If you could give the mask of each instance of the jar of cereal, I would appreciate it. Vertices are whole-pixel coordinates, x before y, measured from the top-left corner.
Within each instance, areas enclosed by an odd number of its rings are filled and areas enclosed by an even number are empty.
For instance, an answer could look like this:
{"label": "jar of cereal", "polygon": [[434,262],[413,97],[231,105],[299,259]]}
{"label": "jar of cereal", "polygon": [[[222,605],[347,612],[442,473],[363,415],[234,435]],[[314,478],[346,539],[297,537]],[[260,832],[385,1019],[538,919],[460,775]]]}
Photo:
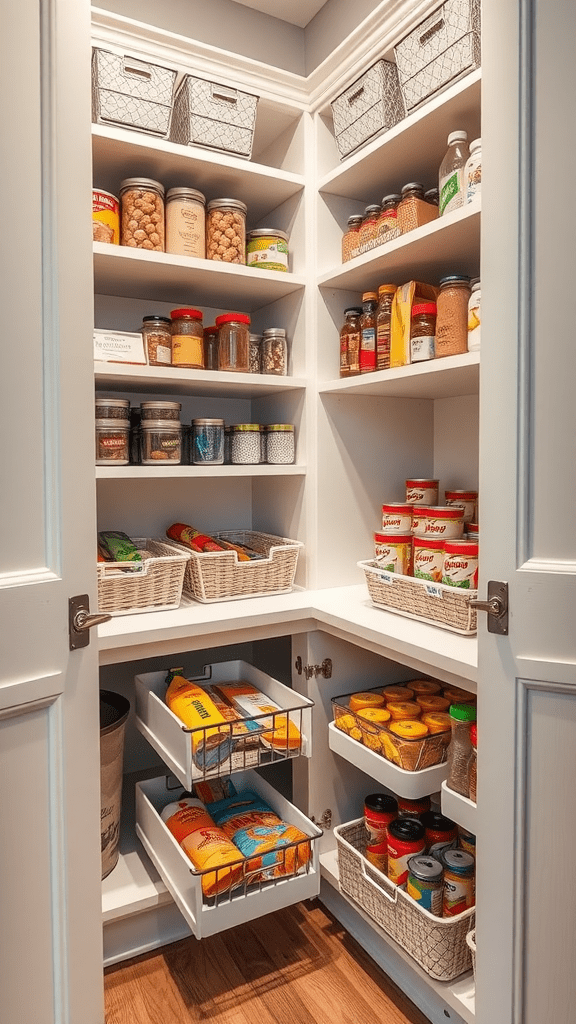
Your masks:
{"label": "jar of cereal", "polygon": [[245,227],[247,208],[245,204],[235,199],[222,198],[209,201],[207,205],[206,234],[206,258],[224,262],[244,265],[246,261],[246,227]]}
{"label": "jar of cereal", "polygon": [[165,248],[164,239],[164,223],[165,219],[164,204],[165,189],[162,184],[152,179],[144,178],[128,178],[121,181],[120,192],[121,215],[120,243],[127,246],[163,252]]}

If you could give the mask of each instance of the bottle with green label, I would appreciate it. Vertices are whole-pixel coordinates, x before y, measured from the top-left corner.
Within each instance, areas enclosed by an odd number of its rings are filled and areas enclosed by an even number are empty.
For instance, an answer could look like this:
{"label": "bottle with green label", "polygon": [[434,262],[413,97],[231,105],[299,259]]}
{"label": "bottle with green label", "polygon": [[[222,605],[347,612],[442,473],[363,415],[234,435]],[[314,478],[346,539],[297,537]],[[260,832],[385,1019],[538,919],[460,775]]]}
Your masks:
{"label": "bottle with green label", "polygon": [[464,171],[468,155],[467,132],[460,130],[451,133],[448,137],[448,149],[439,170],[439,216],[449,213],[463,206],[466,201],[466,192],[464,178]]}

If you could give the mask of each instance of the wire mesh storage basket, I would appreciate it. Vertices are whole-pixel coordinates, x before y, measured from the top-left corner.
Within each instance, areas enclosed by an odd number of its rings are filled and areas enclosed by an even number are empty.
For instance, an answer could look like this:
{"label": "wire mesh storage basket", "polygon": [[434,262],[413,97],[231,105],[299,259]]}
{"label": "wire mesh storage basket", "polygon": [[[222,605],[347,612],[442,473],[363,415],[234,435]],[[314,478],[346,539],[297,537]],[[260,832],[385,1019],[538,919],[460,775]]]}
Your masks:
{"label": "wire mesh storage basket", "polygon": [[135,538],[134,542],[142,557],[142,562],[101,562],[97,563],[98,603],[99,611],[114,615],[155,610],[170,610],[178,607],[181,600],[185,570],[189,557],[184,549],[180,554],[170,545],[160,540]]}
{"label": "wire mesh storage basket", "polygon": [[171,141],[185,145],[193,144],[250,158],[252,150],[258,100],[258,96],[187,74],[176,92],[171,133]]}
{"label": "wire mesh storage basket", "polygon": [[474,635],[477,631],[477,614],[475,609],[470,607],[469,600],[477,597],[477,591],[458,588],[389,572],[381,569],[375,559],[356,563],[364,572],[370,598],[376,606],[465,635]]}
{"label": "wire mesh storage basket", "polygon": [[363,818],[333,828],[338,848],[339,880],[340,889],[349,896],[393,939],[409,954],[430,977],[440,981],[449,981],[470,970],[472,965],[471,952],[467,943],[467,935],[475,920],[475,909],[471,908],[456,917],[439,918],[432,915],[366,860],[365,853],[367,838]]}
{"label": "wire mesh storage basket", "polygon": [[277,594],[289,592],[293,585],[301,542],[256,531],[221,531],[211,535],[216,540],[221,539],[253,549],[263,555],[261,559],[244,562],[239,561],[236,551],[208,552],[196,553],[175,541],[169,541],[173,547],[188,552],[189,557],[184,580],[184,593],[203,603]]}
{"label": "wire mesh storage basket", "polygon": [[116,125],[166,138],[169,134],[173,105],[173,92],[176,79],[176,71],[148,62],[94,47],[92,55],[92,119],[94,123]]}
{"label": "wire mesh storage basket", "polygon": [[332,108],[335,138],[341,160],[377,134],[392,127],[406,115],[395,63],[380,60],[331,103]]}

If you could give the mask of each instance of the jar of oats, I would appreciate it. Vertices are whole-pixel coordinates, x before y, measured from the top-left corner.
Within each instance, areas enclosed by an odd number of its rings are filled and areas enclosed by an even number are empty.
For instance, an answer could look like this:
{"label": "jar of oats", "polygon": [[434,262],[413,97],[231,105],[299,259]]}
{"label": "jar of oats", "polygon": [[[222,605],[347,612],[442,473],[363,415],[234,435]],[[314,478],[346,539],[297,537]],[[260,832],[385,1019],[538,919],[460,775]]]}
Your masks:
{"label": "jar of oats", "polygon": [[152,179],[144,178],[128,178],[121,181],[120,192],[121,214],[120,245],[164,252],[165,247],[165,221],[164,200],[165,190],[162,184]]}
{"label": "jar of oats", "polygon": [[210,200],[207,205],[206,232],[206,258],[224,262],[244,265],[246,261],[246,220],[247,208],[245,204],[239,200],[228,198]]}

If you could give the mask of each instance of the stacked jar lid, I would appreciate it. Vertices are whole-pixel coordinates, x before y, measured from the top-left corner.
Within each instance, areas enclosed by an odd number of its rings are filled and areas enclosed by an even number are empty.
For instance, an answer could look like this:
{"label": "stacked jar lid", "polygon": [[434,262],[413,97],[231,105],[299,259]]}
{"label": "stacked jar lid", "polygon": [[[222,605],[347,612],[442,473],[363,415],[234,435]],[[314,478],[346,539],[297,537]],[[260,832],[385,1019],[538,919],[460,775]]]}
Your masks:
{"label": "stacked jar lid", "polygon": [[165,463],[180,464],[182,460],[182,429],[180,419],[181,404],[176,402],[158,401],[150,401],[141,403],[140,412],[140,441],[141,461],[143,465],[160,465]]}
{"label": "stacked jar lid", "polygon": [[96,446],[95,459],[96,465],[108,465],[123,466],[129,464],[130,408],[129,400],[119,399],[95,398],[95,436]]}

